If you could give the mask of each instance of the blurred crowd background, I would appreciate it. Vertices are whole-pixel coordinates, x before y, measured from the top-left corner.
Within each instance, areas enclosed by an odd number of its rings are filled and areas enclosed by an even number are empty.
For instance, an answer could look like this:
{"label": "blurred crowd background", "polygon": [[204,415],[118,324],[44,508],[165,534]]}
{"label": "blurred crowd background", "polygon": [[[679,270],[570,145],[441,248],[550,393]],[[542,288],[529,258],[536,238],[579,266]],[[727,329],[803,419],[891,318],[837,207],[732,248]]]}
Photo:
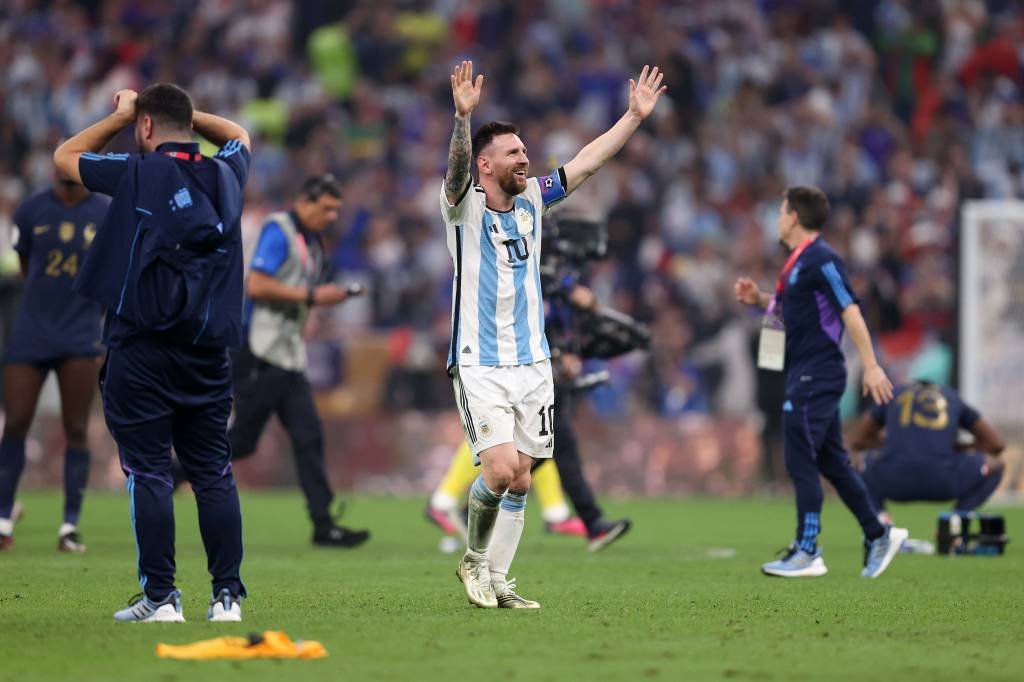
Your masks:
{"label": "blurred crowd background", "polygon": [[[288,204],[298,183],[309,174],[333,172],[346,187],[343,215],[326,239],[337,279],[366,283],[372,295],[320,314],[310,327],[311,372],[327,422],[333,476],[347,484],[374,489],[427,488],[460,436],[443,362],[448,343],[452,269],[437,202],[453,120],[448,74],[456,61],[469,57],[487,80],[474,124],[497,118],[519,122],[537,175],[565,162],[625,111],[628,80],[646,63],[662,67],[669,90],[653,115],[615,160],[555,213],[604,222],[609,232],[609,258],[591,264],[586,281],[600,300],[645,322],[655,332],[653,348],[608,363],[612,381],[592,393],[578,414],[589,469],[600,485],[635,492],[742,492],[782,476],[777,444],[779,379],[756,371],[753,354],[759,319],[734,303],[731,288],[738,273],[771,287],[783,257],[775,236],[775,216],[784,186],[808,183],[824,187],[834,206],[825,237],[845,256],[870,327],[891,375],[950,381],[955,376],[958,219],[963,200],[1024,196],[1024,12],[1012,0],[552,0],[436,0],[429,2],[334,2],[267,0],[8,0],[0,5],[0,247],[5,254],[2,301],[8,320],[19,287],[8,240],[15,205],[51,181],[51,154],[59,139],[109,113],[115,90],[169,80],[188,88],[199,108],[241,120],[254,134],[244,227],[251,247],[266,213]],[[248,472],[253,481],[281,479],[292,465],[272,452]],[[848,417],[858,409],[856,390],[843,403]],[[128,135],[113,144],[119,151],[132,149]],[[266,450],[287,447],[272,435]],[[99,416],[93,441],[105,438]],[[850,383],[860,380],[853,356]]]}

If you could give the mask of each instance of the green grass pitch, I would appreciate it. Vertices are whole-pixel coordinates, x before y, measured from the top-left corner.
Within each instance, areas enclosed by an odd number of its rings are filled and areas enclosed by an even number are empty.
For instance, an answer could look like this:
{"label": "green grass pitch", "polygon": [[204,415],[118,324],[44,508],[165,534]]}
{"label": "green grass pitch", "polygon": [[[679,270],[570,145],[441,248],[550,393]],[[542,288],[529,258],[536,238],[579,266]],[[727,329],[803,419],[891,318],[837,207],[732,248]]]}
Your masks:
{"label": "green grass pitch", "polygon": [[[588,555],[579,539],[545,536],[533,508],[513,570],[523,594],[543,603],[539,613],[471,608],[453,574],[456,557],[438,553],[439,533],[422,518],[422,499],[356,498],[345,520],[374,530],[372,542],[353,552],[312,549],[301,499],[295,494],[244,494],[246,550],[243,574],[250,591],[241,625],[204,622],[209,586],[190,494],[177,495],[179,588],[183,589],[186,624],[114,624],[110,615],[138,590],[134,577],[135,549],[124,495],[88,496],[82,529],[90,552],[81,556],[59,555],[54,547],[61,498],[55,492],[23,495],[27,515],[17,530],[15,551],[0,556],[0,681],[149,679],[157,682],[347,680],[721,680],[1019,680],[1024,669],[1024,549],[1012,542],[1002,558],[900,556],[878,581],[861,580],[858,531],[850,514],[830,501],[822,518],[828,577],[791,581],[761,577],[758,568],[792,533],[794,512],[789,500],[648,500],[612,503],[609,512],[633,517],[634,531],[602,554]],[[178,643],[266,629],[283,629],[293,637],[322,640],[331,656],[321,661],[183,662],[157,659],[156,642]],[[894,515],[918,537],[932,537],[938,506],[896,506]],[[1009,535],[1024,533],[1024,509],[1006,509]]]}

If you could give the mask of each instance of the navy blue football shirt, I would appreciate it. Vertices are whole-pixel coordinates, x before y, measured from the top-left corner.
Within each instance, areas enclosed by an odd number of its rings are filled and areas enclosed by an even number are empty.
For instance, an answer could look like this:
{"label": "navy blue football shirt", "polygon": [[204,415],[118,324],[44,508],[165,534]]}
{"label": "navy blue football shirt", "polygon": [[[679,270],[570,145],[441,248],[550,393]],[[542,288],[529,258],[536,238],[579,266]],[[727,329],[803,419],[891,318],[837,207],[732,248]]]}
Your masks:
{"label": "navy blue football shirt", "polygon": [[843,310],[858,301],[849,283],[845,267],[841,259],[820,236],[806,247],[789,272],[782,297],[782,312],[786,336],[785,349],[786,395],[801,394],[809,391],[820,392],[843,391],[846,381],[846,365],[840,346],[844,328],[841,317]]}
{"label": "navy blue football shirt", "polygon": [[100,327],[103,311],[99,305],[72,291],[72,283],[108,208],[108,199],[91,193],[73,206],[64,205],[53,190],[46,190],[31,197],[20,205],[14,216],[16,231],[14,248],[28,264],[21,304],[15,319],[6,355],[8,362],[41,362],[65,357],[94,356],[103,352],[100,343]]}
{"label": "navy blue football shirt", "polygon": [[924,383],[914,383],[897,387],[894,392],[895,398],[886,405],[875,405],[870,408],[870,413],[875,421],[887,431],[883,451],[885,459],[918,460],[933,460],[954,456],[959,428],[970,429],[980,418],[978,411],[964,402],[954,390],[948,387]]}

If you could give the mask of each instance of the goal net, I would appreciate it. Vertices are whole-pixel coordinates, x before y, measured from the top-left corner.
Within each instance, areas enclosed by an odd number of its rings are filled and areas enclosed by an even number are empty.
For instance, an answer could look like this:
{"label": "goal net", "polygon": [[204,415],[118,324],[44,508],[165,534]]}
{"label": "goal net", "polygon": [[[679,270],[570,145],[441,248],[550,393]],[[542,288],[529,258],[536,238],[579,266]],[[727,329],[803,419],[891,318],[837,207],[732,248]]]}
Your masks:
{"label": "goal net", "polygon": [[997,427],[1009,443],[1007,479],[1004,483],[1004,491],[1024,493],[1024,466],[1021,452],[1024,447],[1024,201],[977,201],[966,203],[962,210],[961,232],[959,381],[961,395]]}

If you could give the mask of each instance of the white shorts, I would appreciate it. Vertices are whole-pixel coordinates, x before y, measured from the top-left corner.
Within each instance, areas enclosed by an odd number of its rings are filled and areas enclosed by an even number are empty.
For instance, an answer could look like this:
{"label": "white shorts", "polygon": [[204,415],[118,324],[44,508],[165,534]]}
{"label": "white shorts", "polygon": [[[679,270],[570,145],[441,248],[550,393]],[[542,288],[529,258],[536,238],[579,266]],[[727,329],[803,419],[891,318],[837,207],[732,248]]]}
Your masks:
{"label": "white shorts", "polygon": [[534,458],[551,458],[553,454],[554,389],[550,360],[545,360],[531,364],[511,366],[458,366],[452,375],[456,400],[465,434],[474,458],[474,464],[479,464],[479,453],[488,448],[513,441],[518,450]]}

